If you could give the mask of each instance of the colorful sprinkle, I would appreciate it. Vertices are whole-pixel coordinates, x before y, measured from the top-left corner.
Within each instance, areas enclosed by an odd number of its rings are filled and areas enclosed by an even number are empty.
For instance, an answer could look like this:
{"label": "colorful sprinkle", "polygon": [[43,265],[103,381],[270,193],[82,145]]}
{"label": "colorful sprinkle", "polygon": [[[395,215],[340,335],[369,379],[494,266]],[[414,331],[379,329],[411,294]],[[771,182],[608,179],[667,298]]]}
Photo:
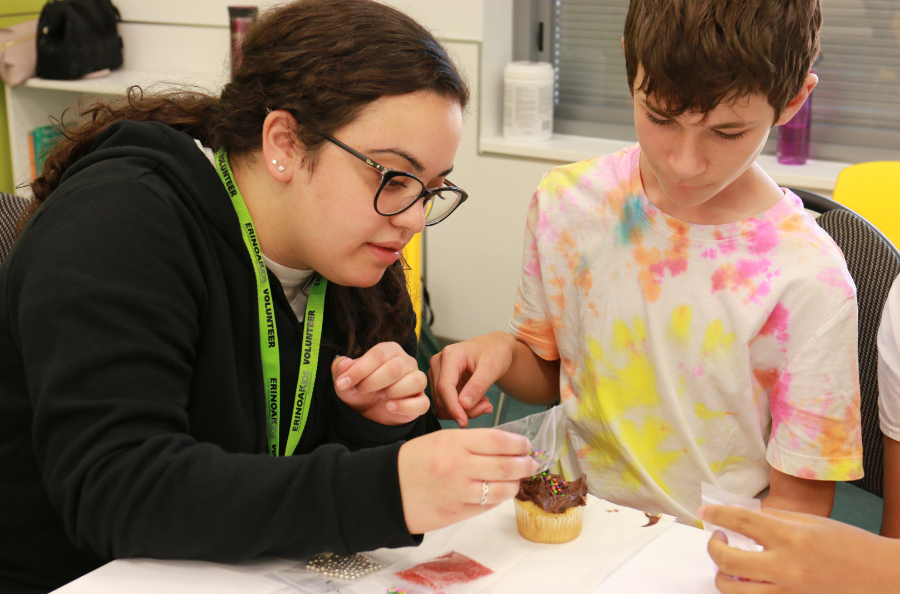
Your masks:
{"label": "colorful sprinkle", "polygon": [[544,466],[551,459],[549,454],[544,450],[531,450],[530,454],[533,459],[539,463],[539,465]]}

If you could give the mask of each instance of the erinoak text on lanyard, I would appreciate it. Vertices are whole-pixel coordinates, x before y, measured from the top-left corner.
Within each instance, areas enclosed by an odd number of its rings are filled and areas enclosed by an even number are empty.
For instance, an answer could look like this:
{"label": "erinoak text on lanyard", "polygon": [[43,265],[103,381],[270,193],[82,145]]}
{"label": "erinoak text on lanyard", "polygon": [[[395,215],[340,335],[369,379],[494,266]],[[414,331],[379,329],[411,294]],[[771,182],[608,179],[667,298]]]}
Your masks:
{"label": "erinoak text on lanyard", "polygon": [[[266,401],[268,450],[274,456],[279,456],[279,423],[281,403],[280,359],[273,300],[267,271],[250,214],[235,182],[227,155],[224,151],[217,151],[216,156],[217,171],[230,196],[239,220],[244,241],[252,261],[255,272],[258,296],[260,347]],[[307,420],[318,364],[327,280],[317,273],[311,287],[306,309],[302,350],[293,415],[284,455],[291,456],[298,444]]]}

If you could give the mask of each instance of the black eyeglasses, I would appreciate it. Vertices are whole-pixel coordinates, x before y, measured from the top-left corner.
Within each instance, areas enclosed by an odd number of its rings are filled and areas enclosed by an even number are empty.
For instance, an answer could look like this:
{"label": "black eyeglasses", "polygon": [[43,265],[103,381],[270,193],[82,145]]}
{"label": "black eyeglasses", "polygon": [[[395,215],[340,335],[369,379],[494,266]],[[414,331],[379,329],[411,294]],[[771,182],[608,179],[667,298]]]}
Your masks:
{"label": "black eyeglasses", "polygon": [[409,173],[388,168],[379,164],[359,152],[330,136],[324,136],[324,138],[353,155],[378,171],[382,174],[382,180],[375,194],[374,208],[381,216],[394,216],[405,211],[422,199],[426,226],[432,226],[447,218],[468,196],[464,190],[452,185],[448,179],[445,186],[429,190],[421,180]]}

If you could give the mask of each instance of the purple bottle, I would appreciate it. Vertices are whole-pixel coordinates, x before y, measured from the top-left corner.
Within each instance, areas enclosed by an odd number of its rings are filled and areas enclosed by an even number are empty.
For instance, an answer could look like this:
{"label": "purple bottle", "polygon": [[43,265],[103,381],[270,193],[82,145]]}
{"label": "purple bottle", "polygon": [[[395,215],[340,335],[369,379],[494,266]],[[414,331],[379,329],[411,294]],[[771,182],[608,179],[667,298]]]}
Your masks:
{"label": "purple bottle", "polygon": [[778,127],[776,155],[779,163],[791,165],[801,165],[806,163],[809,155],[812,92],[790,121]]}
{"label": "purple bottle", "polygon": [[252,25],[256,17],[258,10],[256,6],[228,6],[229,13],[231,40],[231,69],[232,75],[242,62],[242,55],[241,48],[243,41]]}

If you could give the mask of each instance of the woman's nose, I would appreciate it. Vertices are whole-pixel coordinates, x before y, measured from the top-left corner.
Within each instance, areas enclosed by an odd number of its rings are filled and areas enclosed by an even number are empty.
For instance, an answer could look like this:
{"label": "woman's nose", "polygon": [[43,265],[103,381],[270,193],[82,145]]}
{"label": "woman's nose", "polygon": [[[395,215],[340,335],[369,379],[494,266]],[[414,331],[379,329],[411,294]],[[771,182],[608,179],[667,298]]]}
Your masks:
{"label": "woman's nose", "polygon": [[396,226],[403,227],[409,230],[413,234],[421,232],[425,226],[425,218],[424,201],[420,199],[404,211],[391,217],[392,223]]}

